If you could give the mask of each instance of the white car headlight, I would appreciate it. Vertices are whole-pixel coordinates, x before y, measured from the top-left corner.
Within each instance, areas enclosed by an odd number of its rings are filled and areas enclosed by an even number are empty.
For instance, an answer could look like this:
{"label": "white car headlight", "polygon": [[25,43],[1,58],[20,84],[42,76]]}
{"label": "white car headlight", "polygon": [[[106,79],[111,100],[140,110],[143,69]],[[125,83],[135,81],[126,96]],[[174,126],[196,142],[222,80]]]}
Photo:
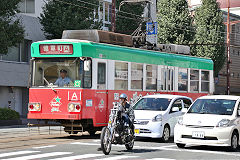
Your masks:
{"label": "white car headlight", "polygon": [[222,119],[217,125],[217,127],[226,127],[230,126],[231,122],[231,120],[227,119]]}
{"label": "white car headlight", "polygon": [[156,116],[152,119],[153,122],[157,122],[162,121],[162,115],[160,114]]}
{"label": "white car headlight", "polygon": [[183,125],[183,117],[179,117],[178,122],[179,125]]}

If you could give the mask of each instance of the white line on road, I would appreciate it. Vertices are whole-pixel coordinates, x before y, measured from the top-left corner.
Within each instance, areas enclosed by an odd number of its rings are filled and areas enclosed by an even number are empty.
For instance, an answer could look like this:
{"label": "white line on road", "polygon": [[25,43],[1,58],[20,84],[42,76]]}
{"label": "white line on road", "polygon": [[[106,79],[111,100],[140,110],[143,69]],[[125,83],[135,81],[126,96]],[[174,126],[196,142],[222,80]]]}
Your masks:
{"label": "white line on road", "polygon": [[[144,149],[148,149],[163,150],[170,151],[185,152],[202,153],[206,153],[217,154],[221,155],[236,156],[240,157],[240,154],[238,153],[230,153],[218,151],[210,151],[204,150],[188,149],[179,149],[171,148],[167,148],[167,146],[157,147],[141,146],[134,146],[134,148]],[[100,146],[100,144],[92,143],[87,143],[77,142],[73,142],[75,143],[70,143],[72,144],[89,145],[96,146]],[[115,145],[118,147],[126,147],[123,145]],[[173,147],[172,145],[171,147]]]}
{"label": "white line on road", "polygon": [[70,144],[72,144],[85,145],[99,146],[100,146],[100,144],[92,143],[88,143],[78,142],[74,142]]}
{"label": "white line on road", "polygon": [[79,155],[67,157],[58,158],[52,159],[50,160],[73,160],[78,159],[91,158],[96,157],[103,156],[103,154],[85,154],[83,155]]}
{"label": "white line on road", "polygon": [[63,155],[68,154],[72,154],[72,152],[50,152],[52,153],[47,153],[34,155],[26,156],[12,158],[6,159],[2,159],[5,160],[25,160],[36,159],[48,157]]}
{"label": "white line on road", "polygon": [[145,159],[148,160],[176,160],[174,159],[162,158],[154,158],[150,159]]}
{"label": "white line on road", "polygon": [[126,156],[124,155],[122,156],[108,157],[109,158],[97,159],[98,160],[113,160],[126,159],[130,159],[140,157],[138,156]]}
{"label": "white line on road", "polygon": [[57,145],[47,145],[49,146],[45,146],[33,147],[35,149],[39,149],[46,148],[55,147]]}
{"label": "white line on road", "polygon": [[160,147],[167,148],[176,147],[176,145],[170,145],[166,146],[162,146]]}
{"label": "white line on road", "polygon": [[39,152],[41,151],[16,151],[18,152],[14,152],[4,153],[0,154],[0,157],[4,157],[18,155],[26,154]]}

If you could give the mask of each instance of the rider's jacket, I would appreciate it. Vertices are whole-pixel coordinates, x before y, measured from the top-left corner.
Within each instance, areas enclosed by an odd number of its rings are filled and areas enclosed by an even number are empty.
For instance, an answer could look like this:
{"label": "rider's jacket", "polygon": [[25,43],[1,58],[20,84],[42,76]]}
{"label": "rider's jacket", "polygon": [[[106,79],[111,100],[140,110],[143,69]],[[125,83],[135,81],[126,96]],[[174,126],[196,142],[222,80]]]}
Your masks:
{"label": "rider's jacket", "polygon": [[127,102],[123,108],[123,114],[122,115],[126,114],[127,116],[128,114],[129,119],[133,122],[135,118],[133,107],[129,104]]}

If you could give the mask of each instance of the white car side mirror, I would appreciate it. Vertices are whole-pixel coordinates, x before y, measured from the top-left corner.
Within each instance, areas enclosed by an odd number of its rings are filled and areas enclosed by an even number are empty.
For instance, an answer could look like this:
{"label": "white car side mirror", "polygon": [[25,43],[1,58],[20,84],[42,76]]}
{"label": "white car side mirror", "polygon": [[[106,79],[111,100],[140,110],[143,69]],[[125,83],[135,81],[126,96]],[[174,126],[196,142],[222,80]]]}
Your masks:
{"label": "white car side mirror", "polygon": [[181,111],[184,113],[185,113],[189,110],[187,108],[183,108]]}
{"label": "white car side mirror", "polygon": [[238,110],[238,116],[240,116],[240,110]]}
{"label": "white car side mirror", "polygon": [[177,107],[173,107],[172,110],[172,112],[178,112],[179,110],[179,108]]}

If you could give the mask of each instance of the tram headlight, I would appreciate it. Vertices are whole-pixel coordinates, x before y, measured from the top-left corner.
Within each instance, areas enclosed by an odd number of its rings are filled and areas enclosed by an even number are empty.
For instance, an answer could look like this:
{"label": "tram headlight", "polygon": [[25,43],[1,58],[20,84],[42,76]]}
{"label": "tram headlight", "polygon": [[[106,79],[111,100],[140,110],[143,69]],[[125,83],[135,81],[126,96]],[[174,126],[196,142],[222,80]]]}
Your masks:
{"label": "tram headlight", "polygon": [[41,111],[41,104],[39,103],[29,103],[28,106],[28,110],[31,111]]}
{"label": "tram headlight", "polygon": [[81,110],[81,105],[78,103],[69,103],[68,106],[68,112],[80,112]]}

